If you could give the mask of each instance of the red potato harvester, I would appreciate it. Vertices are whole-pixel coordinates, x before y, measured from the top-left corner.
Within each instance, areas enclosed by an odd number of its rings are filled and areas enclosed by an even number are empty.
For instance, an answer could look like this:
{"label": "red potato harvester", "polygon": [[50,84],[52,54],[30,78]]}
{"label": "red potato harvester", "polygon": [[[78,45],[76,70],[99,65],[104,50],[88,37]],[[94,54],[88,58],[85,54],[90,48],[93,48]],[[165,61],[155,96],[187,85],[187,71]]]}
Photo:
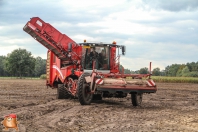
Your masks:
{"label": "red potato harvester", "polygon": [[116,97],[121,98],[125,97],[129,94],[131,94],[131,101],[133,106],[137,106],[141,105],[143,93],[155,93],[157,89],[155,82],[151,78],[151,62],[150,65],[150,74],[124,74],[119,70],[120,58],[121,54],[125,55],[126,50],[124,45],[117,45],[115,41],[113,43],[91,42],[87,42],[84,39],[84,43],[77,43],[66,35],[60,32],[48,23],[46,23],[38,17],[34,17],[24,26],[23,30],[48,49],[47,55],[46,70],[46,85],[53,88],[57,88],[57,99],[72,98],[78,98],[81,105],[89,105],[93,99],[100,99],[107,97]]}

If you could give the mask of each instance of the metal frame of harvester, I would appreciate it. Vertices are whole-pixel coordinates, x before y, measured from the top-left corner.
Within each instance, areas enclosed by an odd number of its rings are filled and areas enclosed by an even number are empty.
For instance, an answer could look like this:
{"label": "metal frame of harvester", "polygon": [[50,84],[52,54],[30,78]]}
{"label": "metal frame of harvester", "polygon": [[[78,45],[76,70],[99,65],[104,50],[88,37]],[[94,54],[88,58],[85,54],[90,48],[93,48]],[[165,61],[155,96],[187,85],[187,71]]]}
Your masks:
{"label": "metal frame of harvester", "polygon": [[[122,55],[126,53],[124,45],[117,45],[116,42],[110,43],[101,43],[103,42],[95,43],[91,43],[84,41],[84,43],[77,43],[70,38],[66,35],[61,33],[56,29],[48,23],[46,23],[38,17],[33,17],[27,23],[24,27],[23,30],[32,36],[36,40],[48,49],[47,55],[46,70],[46,85],[53,88],[57,88],[57,98],[60,99],[66,98],[77,97],[81,105],[86,105],[90,104],[93,99],[101,99],[107,97],[117,97],[121,98],[127,96],[127,94],[131,94],[131,101],[134,106],[141,105],[143,93],[155,93],[157,90],[156,84],[154,82],[151,78],[151,62],[150,65],[150,74],[124,74],[119,70],[120,56],[119,51],[121,50]],[[95,58],[90,59],[91,48],[95,48],[99,51],[104,53],[103,57],[103,61],[99,61],[98,57],[102,55],[100,54]]]}

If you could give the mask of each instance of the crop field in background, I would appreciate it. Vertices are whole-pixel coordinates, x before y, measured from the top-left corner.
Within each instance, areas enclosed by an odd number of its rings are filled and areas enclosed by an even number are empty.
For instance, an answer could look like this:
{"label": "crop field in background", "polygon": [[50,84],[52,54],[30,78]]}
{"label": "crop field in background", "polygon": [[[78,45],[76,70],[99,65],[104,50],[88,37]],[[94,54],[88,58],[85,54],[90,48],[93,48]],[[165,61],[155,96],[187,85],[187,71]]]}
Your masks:
{"label": "crop field in background", "polygon": [[198,77],[172,77],[158,76],[151,76],[152,79],[156,82],[172,83],[198,83]]}

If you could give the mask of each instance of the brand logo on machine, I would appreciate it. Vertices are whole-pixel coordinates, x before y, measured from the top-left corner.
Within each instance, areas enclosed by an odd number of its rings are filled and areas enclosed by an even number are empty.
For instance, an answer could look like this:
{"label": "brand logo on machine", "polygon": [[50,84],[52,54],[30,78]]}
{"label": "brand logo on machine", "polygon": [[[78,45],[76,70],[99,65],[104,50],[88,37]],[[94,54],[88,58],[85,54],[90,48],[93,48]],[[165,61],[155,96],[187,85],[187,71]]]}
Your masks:
{"label": "brand logo on machine", "polygon": [[0,123],[3,124],[4,128],[3,131],[8,131],[10,129],[15,129],[17,132],[19,130],[18,127],[19,122],[17,120],[17,115],[15,114],[10,114],[6,116],[5,116],[3,121]]}

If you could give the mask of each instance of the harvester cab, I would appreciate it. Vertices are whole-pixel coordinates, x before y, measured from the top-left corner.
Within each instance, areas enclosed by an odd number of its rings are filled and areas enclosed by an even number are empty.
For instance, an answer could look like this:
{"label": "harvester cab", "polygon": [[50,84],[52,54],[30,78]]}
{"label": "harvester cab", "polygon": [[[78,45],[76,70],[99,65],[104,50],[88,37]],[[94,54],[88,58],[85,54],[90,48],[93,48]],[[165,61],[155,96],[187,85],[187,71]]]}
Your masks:
{"label": "harvester cab", "polygon": [[91,47],[90,45],[90,48],[86,48],[85,61],[84,69],[89,70],[93,68],[93,63],[95,60],[95,69],[100,70],[107,70],[111,69],[109,67],[109,47],[103,46],[95,46]]}
{"label": "harvester cab", "polygon": [[[82,64],[84,71],[85,72],[91,73],[93,69],[98,72],[103,73],[117,73],[121,71],[119,71],[119,67],[120,61],[119,63],[120,54],[119,54],[121,50],[122,55],[125,55],[125,46],[121,45],[116,45],[116,44],[115,40],[113,43],[101,43],[103,42],[97,43],[87,43],[85,40],[84,43],[80,43],[82,46],[84,50],[84,61]],[[116,57],[116,53],[117,51],[117,55]]]}

